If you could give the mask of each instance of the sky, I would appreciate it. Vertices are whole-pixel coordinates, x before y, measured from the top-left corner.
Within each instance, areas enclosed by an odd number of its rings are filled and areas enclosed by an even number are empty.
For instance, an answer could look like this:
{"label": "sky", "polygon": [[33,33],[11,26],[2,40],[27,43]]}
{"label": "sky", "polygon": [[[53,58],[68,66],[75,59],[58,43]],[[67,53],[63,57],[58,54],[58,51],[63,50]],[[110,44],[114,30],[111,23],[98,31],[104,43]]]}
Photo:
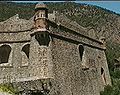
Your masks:
{"label": "sky", "polygon": [[94,5],[96,5],[107,9],[120,14],[120,1],[77,1],[77,3],[84,3]]}
{"label": "sky", "polygon": [[[99,6],[107,9],[120,14],[120,1],[107,1],[109,0],[105,1],[104,0],[100,1],[85,1],[81,0],[83,1],[77,0],[74,2],[79,3],[86,3],[87,4]],[[45,2],[43,1],[14,1],[17,2],[30,2],[34,3],[39,2]],[[45,1],[48,2],[62,2],[60,1]]]}

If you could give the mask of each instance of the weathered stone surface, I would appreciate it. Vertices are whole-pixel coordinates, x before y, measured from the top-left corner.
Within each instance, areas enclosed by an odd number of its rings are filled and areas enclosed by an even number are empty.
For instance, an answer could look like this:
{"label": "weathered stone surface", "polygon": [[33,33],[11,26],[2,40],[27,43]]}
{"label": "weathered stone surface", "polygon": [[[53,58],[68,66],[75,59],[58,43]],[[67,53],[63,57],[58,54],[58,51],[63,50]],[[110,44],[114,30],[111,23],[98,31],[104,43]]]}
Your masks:
{"label": "weathered stone surface", "polygon": [[[28,92],[32,90],[38,91],[38,90],[42,93],[48,93],[51,95],[100,95],[100,91],[104,88],[105,85],[111,85],[111,82],[105,54],[104,49],[105,51],[105,43],[95,39],[94,30],[91,29],[88,34],[86,29],[78,25],[77,23],[70,21],[66,18],[68,22],[66,23],[62,15],[58,18],[54,17],[52,21],[48,19],[44,12],[47,13],[46,11],[43,11],[38,14],[35,14],[36,19],[32,18],[29,20],[18,19],[20,18],[17,15],[12,17],[4,22],[0,22],[0,47],[3,45],[10,45],[11,49],[7,63],[1,61],[0,66],[0,83],[12,83],[19,91]],[[25,47],[28,43],[29,47]],[[46,22],[41,24],[41,21]],[[4,57],[0,57],[0,61],[1,59]],[[6,54],[8,52],[5,50]]]}
{"label": "weathered stone surface", "polygon": [[6,20],[7,21],[0,22],[0,32],[8,32],[13,31],[11,32],[21,31],[28,30],[32,28],[33,26],[33,22],[34,24],[32,17],[30,20],[20,19],[19,18],[18,14],[14,16]]}

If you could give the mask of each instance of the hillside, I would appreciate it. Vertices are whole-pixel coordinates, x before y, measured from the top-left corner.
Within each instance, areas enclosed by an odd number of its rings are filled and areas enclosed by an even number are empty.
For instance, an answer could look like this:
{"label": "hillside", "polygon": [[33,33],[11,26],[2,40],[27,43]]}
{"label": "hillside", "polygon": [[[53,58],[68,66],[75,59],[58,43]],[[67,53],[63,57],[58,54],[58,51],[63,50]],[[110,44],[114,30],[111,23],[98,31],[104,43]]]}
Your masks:
{"label": "hillside", "polygon": [[100,36],[105,36],[109,41],[110,39],[114,40],[114,41],[119,43],[120,41],[120,15],[108,10],[95,6],[91,6],[86,4],[80,4],[74,3],[68,2],[70,3],[47,3],[48,6],[50,10],[48,11],[51,12],[52,12],[52,10],[58,11],[57,12],[65,15],[70,19],[75,21],[79,24],[84,27],[86,27],[90,29],[92,28],[93,29],[96,31],[96,35],[99,39]]}

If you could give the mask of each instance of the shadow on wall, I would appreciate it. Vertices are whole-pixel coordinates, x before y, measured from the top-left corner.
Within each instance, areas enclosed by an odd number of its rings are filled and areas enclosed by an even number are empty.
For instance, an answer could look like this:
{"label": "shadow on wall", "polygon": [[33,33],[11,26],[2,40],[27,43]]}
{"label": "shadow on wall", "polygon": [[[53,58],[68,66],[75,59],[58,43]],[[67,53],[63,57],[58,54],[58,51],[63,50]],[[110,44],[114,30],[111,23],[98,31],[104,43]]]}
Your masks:
{"label": "shadow on wall", "polygon": [[45,32],[41,33],[36,33],[35,38],[39,43],[40,47],[42,45],[48,46],[50,41],[50,38],[49,33]]}

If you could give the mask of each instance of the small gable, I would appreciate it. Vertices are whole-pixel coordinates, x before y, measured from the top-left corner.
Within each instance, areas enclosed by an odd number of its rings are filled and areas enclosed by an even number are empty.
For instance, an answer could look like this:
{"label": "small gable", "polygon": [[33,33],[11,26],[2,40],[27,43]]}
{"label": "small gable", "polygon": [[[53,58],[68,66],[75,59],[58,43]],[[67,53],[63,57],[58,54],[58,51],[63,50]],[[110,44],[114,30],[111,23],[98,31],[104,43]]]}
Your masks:
{"label": "small gable", "polygon": [[2,22],[0,22],[0,32],[4,32],[15,31],[22,31],[31,29],[33,26],[33,22],[34,24],[33,19],[25,20],[27,19],[20,19],[18,14],[17,14],[15,15],[12,17],[11,17],[8,19]]}

